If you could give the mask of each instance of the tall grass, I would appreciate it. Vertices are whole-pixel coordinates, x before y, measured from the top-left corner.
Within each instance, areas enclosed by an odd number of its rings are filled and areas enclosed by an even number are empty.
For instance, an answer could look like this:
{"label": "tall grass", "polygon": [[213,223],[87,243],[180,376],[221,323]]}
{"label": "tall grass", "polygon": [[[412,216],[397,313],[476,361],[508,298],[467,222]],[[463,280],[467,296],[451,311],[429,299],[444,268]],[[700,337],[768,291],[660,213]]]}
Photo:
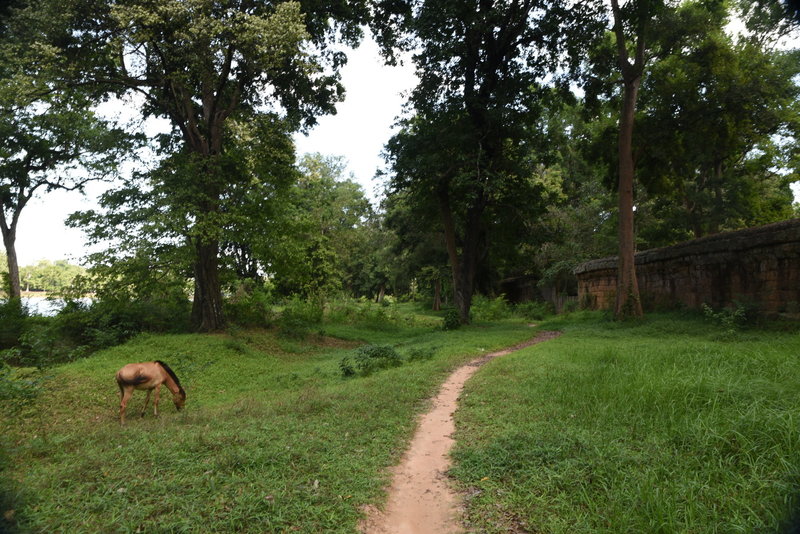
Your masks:
{"label": "tall grass", "polygon": [[454,475],[467,495],[468,522],[480,532],[506,532],[513,530],[554,533],[637,532],[778,532],[800,502],[800,404],[796,393],[800,390],[800,337],[796,332],[742,332],[732,341],[717,330],[721,328],[694,318],[663,316],[631,324],[606,322],[596,316],[575,314],[570,320],[555,319],[541,328],[563,328],[563,337],[492,362],[468,386],[458,415]]}

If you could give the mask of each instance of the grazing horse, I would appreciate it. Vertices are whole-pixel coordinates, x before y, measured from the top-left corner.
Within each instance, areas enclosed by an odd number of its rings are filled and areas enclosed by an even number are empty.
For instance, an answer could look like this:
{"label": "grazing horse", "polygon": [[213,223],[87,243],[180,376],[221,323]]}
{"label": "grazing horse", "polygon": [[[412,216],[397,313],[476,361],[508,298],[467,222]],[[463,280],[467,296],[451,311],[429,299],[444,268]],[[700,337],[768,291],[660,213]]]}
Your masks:
{"label": "grazing horse", "polygon": [[121,393],[120,416],[120,423],[125,424],[126,406],[132,395],[134,389],[147,390],[147,397],[140,416],[144,417],[151,391],[155,390],[154,403],[154,415],[158,416],[158,407],[161,385],[164,384],[173,393],[173,402],[178,410],[182,409],[186,400],[186,394],[174,372],[167,364],[161,361],[151,361],[153,362],[134,363],[123,366],[116,374],[116,379]]}

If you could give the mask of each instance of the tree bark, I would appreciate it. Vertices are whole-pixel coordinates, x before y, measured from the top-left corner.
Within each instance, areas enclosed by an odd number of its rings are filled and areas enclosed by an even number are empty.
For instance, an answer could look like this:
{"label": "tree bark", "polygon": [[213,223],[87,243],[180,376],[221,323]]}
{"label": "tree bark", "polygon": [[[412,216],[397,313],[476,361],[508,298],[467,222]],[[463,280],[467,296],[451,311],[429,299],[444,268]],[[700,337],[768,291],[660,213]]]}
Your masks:
{"label": "tree bark", "polygon": [[3,218],[0,222],[0,228],[2,231],[2,237],[7,258],[8,276],[9,299],[17,299],[21,297],[21,289],[19,268],[15,244],[16,240],[16,218],[15,216],[10,227]]}
{"label": "tree bark", "polygon": [[449,195],[444,186],[439,192],[439,201],[444,230],[446,246],[452,273],[454,303],[459,313],[461,324],[469,324],[472,290],[467,274],[469,269],[466,264],[470,259],[465,255],[464,262],[459,258],[455,225],[449,200]]}
{"label": "tree bark", "polygon": [[619,226],[618,231],[619,247],[615,313],[615,318],[641,317],[643,314],[635,266],[635,254],[633,196],[634,182],[633,131],[637,97],[643,74],[645,61],[644,55],[645,47],[643,32],[644,20],[639,20],[638,35],[634,60],[632,64],[628,54],[623,27],[622,16],[618,0],[611,0],[618,55],[618,62],[623,81],[623,101],[619,124],[618,147],[619,169],[618,196]]}
{"label": "tree bark", "polygon": [[205,242],[200,239],[195,247],[196,255],[194,268],[195,282],[195,289],[192,310],[192,325],[199,332],[210,332],[217,331],[223,328],[225,324],[222,306],[222,297],[218,273],[218,258],[219,246],[217,242]]}
{"label": "tree bark", "polygon": [[641,77],[637,77],[633,81],[625,83],[622,114],[620,120],[618,145],[619,153],[619,177],[618,198],[619,220],[619,256],[615,310],[615,316],[619,318],[643,316],[635,265],[635,253],[633,197],[634,169],[632,142],[635,106]]}

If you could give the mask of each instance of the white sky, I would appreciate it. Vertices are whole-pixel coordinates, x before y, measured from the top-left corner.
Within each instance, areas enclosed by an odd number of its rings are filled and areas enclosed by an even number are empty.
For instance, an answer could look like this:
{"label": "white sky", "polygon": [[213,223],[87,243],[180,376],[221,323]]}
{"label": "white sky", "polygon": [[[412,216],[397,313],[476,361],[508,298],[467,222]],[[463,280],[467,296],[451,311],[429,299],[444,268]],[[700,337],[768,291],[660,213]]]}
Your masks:
{"label": "white sky", "polygon": [[[342,81],[347,91],[345,101],[337,105],[337,115],[321,117],[318,124],[308,135],[296,134],[295,139],[298,156],[313,152],[344,157],[348,164],[347,170],[362,187],[369,198],[375,201],[379,196],[378,183],[373,181],[377,168],[384,166],[380,153],[393,132],[391,128],[400,113],[404,99],[401,93],[410,90],[416,83],[412,64],[390,68],[383,64],[374,41],[368,35],[361,46],[349,54],[349,62],[342,70]],[[16,246],[20,266],[34,264],[43,259],[52,261],[65,259],[78,264],[88,251],[82,231],[65,227],[64,222],[68,215],[76,211],[96,208],[95,200],[107,187],[100,184],[91,184],[85,196],[75,192],[57,191],[32,199],[20,217]]]}

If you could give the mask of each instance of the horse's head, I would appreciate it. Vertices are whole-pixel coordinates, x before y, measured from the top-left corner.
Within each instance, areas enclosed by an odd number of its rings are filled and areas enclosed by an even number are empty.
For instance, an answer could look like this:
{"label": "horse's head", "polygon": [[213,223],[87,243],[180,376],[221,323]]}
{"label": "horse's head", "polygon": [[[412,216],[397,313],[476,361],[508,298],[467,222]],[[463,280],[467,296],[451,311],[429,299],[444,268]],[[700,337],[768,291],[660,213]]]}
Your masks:
{"label": "horse's head", "polygon": [[186,400],[186,394],[182,387],[178,392],[173,395],[173,401],[175,405],[177,410],[180,411],[184,407]]}

